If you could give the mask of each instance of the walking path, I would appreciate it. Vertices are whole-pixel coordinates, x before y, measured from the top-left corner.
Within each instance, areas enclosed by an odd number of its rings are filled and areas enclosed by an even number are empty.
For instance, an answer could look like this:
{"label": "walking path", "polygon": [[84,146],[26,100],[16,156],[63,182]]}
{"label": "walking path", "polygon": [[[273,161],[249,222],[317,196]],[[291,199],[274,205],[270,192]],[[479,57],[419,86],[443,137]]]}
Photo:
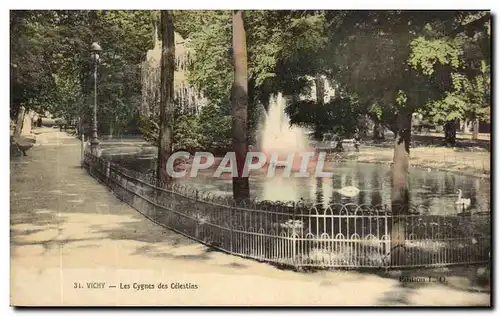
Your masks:
{"label": "walking path", "polygon": [[[400,282],[396,272],[389,275],[353,272],[326,272],[302,273],[280,270],[270,265],[225,254],[213,250],[154,224],[117,198],[79,166],[80,154],[80,142],[60,131],[37,134],[37,145],[30,150],[27,157],[11,157],[11,171],[11,305],[214,305],[472,305],[490,305],[490,292],[471,281],[472,270],[413,271],[411,275],[428,278],[431,274],[445,277],[447,284]],[[155,289],[150,289],[138,284],[152,284]],[[159,289],[160,284],[166,284],[169,289]]]}

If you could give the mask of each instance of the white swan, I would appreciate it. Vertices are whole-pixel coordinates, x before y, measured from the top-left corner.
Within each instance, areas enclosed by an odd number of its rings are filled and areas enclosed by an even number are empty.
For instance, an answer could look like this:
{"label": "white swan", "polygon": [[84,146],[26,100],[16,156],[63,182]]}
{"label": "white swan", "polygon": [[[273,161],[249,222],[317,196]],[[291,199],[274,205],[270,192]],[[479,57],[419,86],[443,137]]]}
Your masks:
{"label": "white swan", "polygon": [[346,186],[339,190],[338,191],[339,193],[345,196],[352,197],[357,196],[361,190],[356,187],[352,186]]}
{"label": "white swan", "polygon": [[459,194],[458,198],[455,204],[458,206],[462,207],[464,211],[465,210],[468,209],[471,205],[471,199],[469,198],[462,198],[462,190],[460,189],[458,189],[457,193]]}

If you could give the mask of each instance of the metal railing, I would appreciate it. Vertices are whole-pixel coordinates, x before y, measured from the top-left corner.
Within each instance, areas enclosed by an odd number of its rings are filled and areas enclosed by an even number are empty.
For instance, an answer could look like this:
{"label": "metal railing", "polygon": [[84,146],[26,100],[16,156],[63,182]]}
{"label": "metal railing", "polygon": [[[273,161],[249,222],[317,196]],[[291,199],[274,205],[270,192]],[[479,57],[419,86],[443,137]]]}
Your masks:
{"label": "metal railing", "polygon": [[[237,203],[230,198],[204,193],[189,187],[176,184],[160,184],[153,176],[131,171],[103,159],[86,154],[85,165],[90,174],[107,186],[122,200],[156,223],[210,246],[229,253],[272,263],[296,267],[341,268],[383,268],[426,267],[481,263],[489,262],[491,231],[489,211],[466,215],[426,215],[423,207],[413,207],[408,215],[395,215],[382,206],[347,204],[309,204],[305,202],[275,204],[250,200]],[[397,264],[391,263],[391,224],[401,220],[404,224],[404,260]]]}

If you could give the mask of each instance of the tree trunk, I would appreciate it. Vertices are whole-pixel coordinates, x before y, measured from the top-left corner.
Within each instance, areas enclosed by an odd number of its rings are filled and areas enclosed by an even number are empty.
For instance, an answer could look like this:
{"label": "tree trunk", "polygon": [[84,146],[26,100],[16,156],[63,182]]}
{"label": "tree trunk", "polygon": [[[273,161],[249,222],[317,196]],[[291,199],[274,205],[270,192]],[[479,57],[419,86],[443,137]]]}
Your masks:
{"label": "tree trunk", "polygon": [[479,128],[479,120],[477,117],[474,121],[473,126],[473,130],[472,139],[474,140],[478,140]]}
{"label": "tree trunk", "polygon": [[173,96],[174,90],[175,45],[174,40],[174,29],[172,13],[170,10],[161,10],[161,17],[162,50],[161,65],[160,110],[160,122],[158,152],[157,175],[159,181],[165,183],[169,181],[170,177],[166,169],[166,163],[173,150],[173,128],[174,100]]}
{"label": "tree trunk", "polygon": [[249,79],[247,85],[248,87],[247,100],[247,143],[253,145],[256,143],[257,135],[259,128],[259,123],[260,115],[259,111],[260,109],[257,104],[254,100],[256,100],[255,95],[255,84],[254,80]]}
{"label": "tree trunk", "polygon": [[23,106],[21,106],[18,113],[17,120],[14,133],[14,137],[18,138],[21,134],[22,129],[24,121],[25,111],[25,107]]}
{"label": "tree trunk", "polygon": [[368,115],[364,115],[359,119],[359,123],[358,124],[360,136],[365,137],[369,134],[368,133],[370,119]]}
{"label": "tree trunk", "polygon": [[463,120],[462,133],[465,134],[467,133],[467,120]]}
{"label": "tree trunk", "polygon": [[[399,125],[398,120],[399,119],[395,118],[393,123],[389,124],[386,126],[393,134],[394,140],[396,140],[398,135]],[[382,125],[382,130],[384,130],[384,125]]]}
{"label": "tree trunk", "polygon": [[378,121],[375,121],[374,123],[372,139],[375,140],[384,140],[385,138],[384,128],[382,124]]}
{"label": "tree trunk", "polygon": [[456,141],[456,120],[450,120],[445,123],[445,140],[448,145],[455,145]]}
{"label": "tree trunk", "polygon": [[315,198],[316,206],[315,205],[316,209],[319,212],[324,212],[325,200],[324,192],[323,187],[323,179],[319,177],[317,177],[316,180],[316,200]]}
{"label": "tree trunk", "polygon": [[316,99],[317,103],[323,105],[325,97],[324,84],[323,78],[318,74],[315,79],[316,93]]}
{"label": "tree trunk", "polygon": [[409,211],[409,197],[408,174],[411,133],[411,113],[400,113],[398,117],[398,129],[394,149],[394,153],[392,171],[392,181],[391,204],[392,215],[391,232],[391,265],[404,265],[405,251],[404,245],[406,232],[406,220],[405,216]]}
{"label": "tree trunk", "polygon": [[314,128],[314,140],[318,141],[322,141],[323,139],[323,135],[325,134],[325,130],[322,125],[315,125]]}
{"label": "tree trunk", "polygon": [[244,26],[244,21],[243,10],[233,11],[233,49],[234,71],[234,80],[232,90],[232,146],[236,156],[237,170],[238,174],[237,177],[233,177],[233,196],[235,200],[240,200],[249,198],[249,182],[248,177],[241,177],[248,149],[247,140],[247,117],[248,95],[247,57],[246,36]]}

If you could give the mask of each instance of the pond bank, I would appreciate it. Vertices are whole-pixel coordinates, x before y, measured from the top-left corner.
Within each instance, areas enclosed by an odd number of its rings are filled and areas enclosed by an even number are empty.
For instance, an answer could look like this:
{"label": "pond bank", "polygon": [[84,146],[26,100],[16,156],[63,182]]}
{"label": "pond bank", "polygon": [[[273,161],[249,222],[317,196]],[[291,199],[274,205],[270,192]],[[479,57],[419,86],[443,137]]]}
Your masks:
{"label": "pond bank", "polygon": [[[474,147],[452,148],[437,146],[419,146],[410,149],[410,167],[425,168],[458,173],[486,179],[490,179],[491,165],[491,155],[489,151],[480,149]],[[387,144],[387,146],[367,145],[361,146],[359,152],[349,151],[341,154],[335,153],[329,155],[332,160],[339,161],[355,161],[365,163],[371,163],[392,164],[393,156],[393,148]],[[110,147],[105,151],[113,152],[117,150],[116,146],[131,147],[127,150],[122,151],[132,154],[139,154],[139,153],[156,156],[156,148],[144,142],[129,143],[125,142],[102,142]],[[224,155],[216,155],[216,166]]]}
{"label": "pond bank", "polygon": [[[431,147],[419,147],[410,149],[410,167],[428,168],[464,174],[489,179],[491,166],[490,153],[486,151],[459,151],[453,148]],[[393,156],[393,149],[373,146],[360,147],[360,152],[351,152],[340,155],[334,154],[336,160],[348,160],[366,163],[371,163],[392,164]]]}

